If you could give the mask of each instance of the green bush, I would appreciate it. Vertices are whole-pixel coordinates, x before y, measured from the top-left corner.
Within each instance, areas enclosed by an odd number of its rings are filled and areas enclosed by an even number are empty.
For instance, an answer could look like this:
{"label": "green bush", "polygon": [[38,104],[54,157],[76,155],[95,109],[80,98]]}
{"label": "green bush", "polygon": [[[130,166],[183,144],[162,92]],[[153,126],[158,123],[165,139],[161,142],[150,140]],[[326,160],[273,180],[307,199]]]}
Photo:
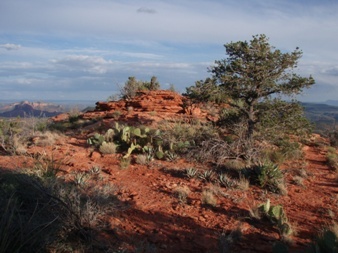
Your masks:
{"label": "green bush", "polygon": [[252,166],[253,167],[246,168],[242,170],[242,174],[249,179],[251,183],[258,185],[260,187],[276,193],[282,193],[281,190],[281,186],[284,182],[284,176],[282,172],[277,165],[270,162],[264,162],[264,163]]}
{"label": "green bush", "polygon": [[332,147],[329,147],[327,152],[326,159],[327,157],[327,162],[331,169],[337,171],[338,171],[338,155],[336,149]]}

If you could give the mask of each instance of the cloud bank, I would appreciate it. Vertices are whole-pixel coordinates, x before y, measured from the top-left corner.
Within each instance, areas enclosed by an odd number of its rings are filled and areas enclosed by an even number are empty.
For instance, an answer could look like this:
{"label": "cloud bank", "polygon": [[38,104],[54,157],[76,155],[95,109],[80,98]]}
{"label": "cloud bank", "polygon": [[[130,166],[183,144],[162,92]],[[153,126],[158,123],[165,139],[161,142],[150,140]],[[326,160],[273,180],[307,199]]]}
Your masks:
{"label": "cloud bank", "polygon": [[305,52],[299,63],[299,72],[306,76],[313,75],[317,84],[302,97],[303,100],[322,101],[329,99],[338,99],[337,67],[338,57],[337,49],[338,41],[338,2],[328,0],[321,1],[261,0],[217,0],[205,1],[173,0],[127,1],[107,0],[84,0],[80,2],[73,0],[48,1],[42,0],[3,0],[0,4],[0,50],[0,91],[4,97],[16,99],[33,99],[37,97],[51,99],[56,97],[101,100],[118,91],[117,84],[122,85],[130,75],[146,81],[155,74],[164,87],[174,83],[177,90],[182,92],[196,81],[209,76],[207,69],[214,61],[225,57],[223,44],[233,41],[250,40],[252,35],[265,33],[273,46],[284,51],[292,51],[298,46]]}

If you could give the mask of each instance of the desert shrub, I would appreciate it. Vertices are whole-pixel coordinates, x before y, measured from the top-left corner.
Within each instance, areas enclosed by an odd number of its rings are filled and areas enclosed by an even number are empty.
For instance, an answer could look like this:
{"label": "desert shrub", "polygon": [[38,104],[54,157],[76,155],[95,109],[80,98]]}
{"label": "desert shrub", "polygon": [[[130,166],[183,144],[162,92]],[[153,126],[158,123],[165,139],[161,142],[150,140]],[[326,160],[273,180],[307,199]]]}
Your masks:
{"label": "desert shrub", "polygon": [[250,185],[250,183],[248,179],[241,175],[240,176],[236,183],[236,187],[241,190],[245,191],[245,190],[249,189]]}
{"label": "desert shrub", "polygon": [[285,138],[280,140],[275,143],[278,146],[279,150],[279,151],[286,160],[295,160],[302,159],[304,155],[301,144],[297,142],[290,141],[288,138]]}
{"label": "desert shrub", "polygon": [[143,165],[147,165],[150,161],[148,159],[147,155],[143,154],[138,154],[135,161],[137,164]]}
{"label": "desert shrub", "polygon": [[52,181],[56,179],[57,175],[57,173],[61,171],[62,161],[59,161],[55,159],[53,155],[49,156],[44,155],[40,155],[35,157],[34,158],[34,165],[31,169],[27,170],[27,173],[29,173],[32,175],[42,179],[51,179]]}
{"label": "desert shrub", "polygon": [[22,174],[7,173],[1,172],[0,179],[0,239],[0,252],[39,252],[47,248],[52,241],[53,237],[57,236],[58,229],[62,224],[61,216],[63,210],[62,205],[57,205],[57,201],[50,196],[51,190],[44,187],[39,179]]}
{"label": "desert shrub", "polygon": [[175,197],[179,200],[179,202],[183,204],[187,202],[187,197],[189,196],[190,192],[190,191],[189,187],[185,186],[179,186],[174,189],[174,193]]}
{"label": "desert shrub", "polygon": [[36,132],[34,136],[31,138],[30,142],[35,145],[38,146],[42,147],[51,146],[59,139],[62,138],[62,134],[59,133],[54,131],[54,132],[47,130],[46,131],[40,132]]}
{"label": "desert shrub", "polygon": [[329,137],[330,145],[334,147],[338,147],[338,131],[334,130],[336,131],[331,131],[333,132],[329,133]]}
{"label": "desert shrub", "polygon": [[7,153],[15,153],[16,151],[19,138],[19,135],[21,131],[22,123],[20,120],[16,119],[16,120],[7,119],[3,119],[1,120],[0,121],[0,146],[1,150]]}
{"label": "desert shrub", "polygon": [[103,154],[114,154],[116,153],[117,145],[113,142],[108,142],[104,141],[99,148],[99,151]]}
{"label": "desert shrub", "polygon": [[121,91],[121,97],[124,99],[128,99],[132,98],[136,96],[138,91],[147,90],[158,90],[160,87],[160,85],[155,76],[153,76],[150,81],[151,82],[146,82],[138,80],[134,77],[128,77],[128,80],[122,88]]}
{"label": "desert shrub", "polygon": [[211,182],[215,180],[216,176],[216,175],[214,171],[210,169],[205,169],[207,170],[201,171],[198,173],[198,178],[199,178],[204,181],[209,182]]}
{"label": "desert shrub", "polygon": [[278,193],[283,193],[283,190],[284,176],[282,172],[277,165],[270,162],[266,162],[247,168],[243,169],[242,172],[243,175],[250,180],[250,182],[270,191]]}
{"label": "desert shrub", "polygon": [[188,167],[190,168],[185,168],[184,173],[186,177],[191,178],[195,178],[199,175],[198,173],[198,169],[197,169],[193,167]]}
{"label": "desert shrub", "polygon": [[125,169],[129,168],[129,167],[131,163],[131,157],[122,157],[120,161],[120,167],[121,169]]}
{"label": "desert shrub", "polygon": [[332,147],[329,147],[327,152],[326,159],[327,157],[327,162],[331,169],[337,171],[338,171],[338,155],[336,149]]}
{"label": "desert shrub", "polygon": [[181,121],[177,121],[173,122],[164,121],[159,124],[159,128],[162,132],[163,146],[171,151],[182,154],[184,154],[195,147],[200,147],[204,141],[208,139],[213,137],[218,136],[218,132],[216,128],[209,124],[203,124],[199,122],[186,123]]}
{"label": "desert shrub", "polygon": [[217,199],[213,192],[207,189],[206,189],[202,191],[201,199],[201,203],[205,205],[216,206],[217,204]]}
{"label": "desert shrub", "polygon": [[233,166],[234,168],[239,166],[257,163],[261,160],[262,149],[260,145],[252,141],[241,138],[236,139],[232,142],[217,137],[215,138],[210,138],[202,143],[201,147],[194,149],[193,150],[192,156],[202,162],[209,162],[214,163],[220,166]]}
{"label": "desert shrub", "polygon": [[74,183],[68,182],[57,174],[61,166],[54,159],[43,156],[37,158],[33,169],[20,173],[0,172],[0,252],[71,252],[75,251],[86,252],[96,252],[98,246],[101,250],[105,247],[97,244],[94,239],[106,225],[102,220],[114,211],[116,202],[115,189],[109,182],[102,182],[102,187],[97,181],[100,170],[96,169],[92,171],[74,174]]}
{"label": "desert shrub", "polygon": [[314,248],[319,248],[320,252],[326,253],[337,252],[338,252],[338,226],[335,222],[331,227],[328,227],[323,230],[318,237],[315,243]]}
{"label": "desert shrub", "polygon": [[237,181],[231,178],[230,176],[226,174],[221,173],[219,174],[218,174],[217,178],[217,182],[222,186],[226,188],[232,188],[237,187]]}

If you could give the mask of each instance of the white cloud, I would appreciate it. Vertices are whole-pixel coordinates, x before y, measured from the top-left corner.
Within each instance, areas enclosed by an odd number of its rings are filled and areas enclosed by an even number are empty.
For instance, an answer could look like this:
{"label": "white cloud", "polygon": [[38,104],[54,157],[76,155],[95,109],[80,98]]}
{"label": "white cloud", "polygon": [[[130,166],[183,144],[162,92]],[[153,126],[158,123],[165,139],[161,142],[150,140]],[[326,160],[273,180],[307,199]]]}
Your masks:
{"label": "white cloud", "polygon": [[[60,89],[65,89],[70,95],[70,90],[80,86],[84,93],[95,84],[103,83],[102,92],[107,92],[110,82],[123,83],[128,77],[133,75],[141,79],[147,79],[152,75],[158,76],[161,82],[177,84],[182,89],[209,75],[207,68],[214,60],[224,58],[224,49],[222,45],[231,41],[250,40],[252,35],[264,33],[270,38],[271,44],[284,51],[290,51],[299,46],[305,53],[299,64],[301,74],[307,76],[312,73],[318,84],[316,89],[326,91],[325,87],[336,87],[338,54],[336,48],[338,44],[338,2],[331,1],[251,0],[195,0],[142,0],[138,1],[84,0],[80,2],[75,0],[46,1],[42,0],[2,0],[0,11],[0,47],[6,50],[0,50],[0,54],[4,60],[0,60],[0,89],[6,89],[4,81],[16,77],[44,86],[48,90],[57,84]],[[17,78],[12,82],[18,84],[18,89],[24,87]],[[327,92],[325,96],[335,96],[335,93]],[[9,37],[11,43],[7,43]]]}
{"label": "white cloud", "polygon": [[21,48],[21,45],[7,43],[5,44],[1,44],[0,47],[10,51],[11,50],[17,50]]}
{"label": "white cloud", "polygon": [[156,10],[151,8],[143,7],[139,7],[141,8],[137,9],[137,12],[140,13],[155,14],[156,12]]}

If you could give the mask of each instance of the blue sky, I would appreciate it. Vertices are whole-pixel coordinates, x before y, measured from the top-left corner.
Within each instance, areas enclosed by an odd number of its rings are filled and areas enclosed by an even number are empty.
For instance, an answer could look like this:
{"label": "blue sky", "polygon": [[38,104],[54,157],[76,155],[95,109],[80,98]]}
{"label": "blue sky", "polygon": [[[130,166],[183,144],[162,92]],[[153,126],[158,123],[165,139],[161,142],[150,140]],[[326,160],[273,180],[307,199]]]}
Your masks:
{"label": "blue sky", "polygon": [[156,76],[164,89],[173,84],[178,92],[184,92],[186,87],[193,85],[196,81],[210,76],[206,69],[215,61],[226,57],[223,45],[231,41],[250,40],[255,34],[266,34],[273,46],[286,52],[292,51],[298,46],[303,52],[303,56],[299,61],[297,73],[306,76],[312,75],[316,81],[315,86],[305,91],[299,100],[319,102],[338,98],[338,1],[333,0],[192,0],[66,0],[0,0],[0,99],[23,100],[106,100],[108,96],[118,92],[130,75],[142,80],[150,80],[152,74]]}

